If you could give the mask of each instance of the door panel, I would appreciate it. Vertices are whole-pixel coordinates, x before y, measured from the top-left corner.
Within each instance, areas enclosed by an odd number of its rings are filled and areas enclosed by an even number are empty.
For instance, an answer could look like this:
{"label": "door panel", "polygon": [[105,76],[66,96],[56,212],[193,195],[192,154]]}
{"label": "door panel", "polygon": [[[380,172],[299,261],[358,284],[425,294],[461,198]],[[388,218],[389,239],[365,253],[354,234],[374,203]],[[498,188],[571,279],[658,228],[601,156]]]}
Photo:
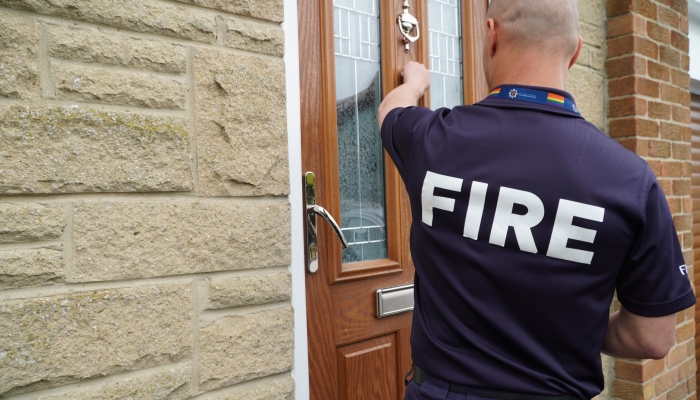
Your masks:
{"label": "door panel", "polygon": [[[696,288],[700,285],[700,269],[697,260],[700,260],[700,96],[693,94],[691,97],[691,118],[692,140],[692,196],[693,232],[694,272],[693,281]],[[695,307],[695,320],[696,328],[695,345],[696,363],[700,367],[700,307]],[[696,290],[696,299],[700,300],[700,292]],[[697,374],[700,378],[700,368]]]}
{"label": "door panel", "polygon": [[[299,14],[303,168],[316,174],[316,202],[327,209],[340,224],[351,245],[349,250],[344,251],[328,226],[319,221],[318,238],[318,272],[306,277],[310,388],[312,400],[349,399],[400,400],[404,394],[403,376],[411,367],[409,340],[412,312],[380,319],[376,317],[376,293],[378,289],[412,283],[414,272],[409,247],[411,216],[407,194],[396,168],[382,148],[376,118],[376,110],[382,97],[401,83],[400,68],[409,60],[430,64],[430,30],[442,35],[436,39],[448,44],[460,43],[460,49],[435,55],[439,67],[442,54],[449,63],[441,76],[443,87],[441,101],[445,103],[445,88],[452,91],[451,102],[463,98],[472,103],[488,94],[481,71],[481,45],[475,44],[484,28],[487,0],[409,0],[409,12],[418,19],[422,37],[406,51],[397,23],[397,16],[403,12],[404,0],[299,0]],[[438,21],[428,25],[430,1],[445,9]],[[429,92],[419,104],[430,107]],[[445,24],[445,15],[453,18]]]}
{"label": "door panel", "polygon": [[[392,334],[338,348],[338,377],[341,395],[340,399],[359,400],[396,399],[399,389],[395,378],[398,366],[398,346],[396,334]],[[373,379],[366,379],[369,375]]]}

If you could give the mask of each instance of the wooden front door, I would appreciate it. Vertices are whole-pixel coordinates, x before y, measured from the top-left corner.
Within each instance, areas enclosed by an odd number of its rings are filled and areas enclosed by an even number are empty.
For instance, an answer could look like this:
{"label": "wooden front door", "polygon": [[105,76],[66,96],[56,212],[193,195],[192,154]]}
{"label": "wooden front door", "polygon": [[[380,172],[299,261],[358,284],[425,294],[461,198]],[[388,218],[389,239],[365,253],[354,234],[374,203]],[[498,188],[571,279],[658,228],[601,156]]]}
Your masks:
{"label": "wooden front door", "polygon": [[[300,62],[303,170],[315,173],[316,204],[326,208],[339,224],[349,243],[349,248],[344,250],[328,225],[318,217],[318,271],[306,273],[310,389],[312,400],[350,399],[387,400],[402,399],[404,394],[403,376],[411,367],[409,343],[412,313],[408,312],[382,318],[377,317],[376,290],[412,283],[414,274],[408,243],[411,218],[408,199],[399,175],[388,156],[382,150],[375,112],[383,96],[401,83],[400,69],[409,60],[420,61],[431,68],[431,89],[421,105],[434,108],[476,102],[487,95],[481,64],[487,0],[409,0],[405,5],[404,0],[299,0]],[[420,30],[420,37],[407,51],[396,20],[408,4],[408,12],[418,19],[418,27],[409,33],[412,37]]]}

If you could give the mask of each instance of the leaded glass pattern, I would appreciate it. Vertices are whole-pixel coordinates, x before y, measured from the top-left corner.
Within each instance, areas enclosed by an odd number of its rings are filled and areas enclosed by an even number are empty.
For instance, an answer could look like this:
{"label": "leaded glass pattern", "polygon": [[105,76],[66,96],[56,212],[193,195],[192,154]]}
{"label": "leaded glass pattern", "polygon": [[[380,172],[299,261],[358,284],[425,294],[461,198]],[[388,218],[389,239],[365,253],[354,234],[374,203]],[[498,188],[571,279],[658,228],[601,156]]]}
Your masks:
{"label": "leaded glass pattern", "polygon": [[463,104],[462,49],[461,38],[461,13],[460,0],[428,0],[429,12],[429,37],[431,84],[430,92],[431,106],[434,109],[445,107],[451,108],[455,106]]}
{"label": "leaded glass pattern", "polygon": [[378,0],[334,0],[334,28],[337,106],[341,223],[342,230],[349,242],[349,248],[343,251],[343,259],[345,263],[387,258],[385,203],[385,190],[383,152],[376,114],[381,98],[381,83],[379,9]]}

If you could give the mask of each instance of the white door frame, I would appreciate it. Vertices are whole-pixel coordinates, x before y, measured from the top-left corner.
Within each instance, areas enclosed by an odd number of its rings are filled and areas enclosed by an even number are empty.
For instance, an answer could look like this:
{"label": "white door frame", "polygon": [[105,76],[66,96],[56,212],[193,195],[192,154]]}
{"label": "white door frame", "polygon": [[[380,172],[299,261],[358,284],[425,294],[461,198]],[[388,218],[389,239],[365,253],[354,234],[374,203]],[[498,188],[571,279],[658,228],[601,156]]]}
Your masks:
{"label": "white door frame", "polygon": [[295,381],[295,398],[299,400],[309,399],[308,353],[306,308],[304,252],[304,223],[302,215],[303,199],[301,184],[302,174],[301,127],[300,108],[299,47],[297,9],[297,0],[284,0],[284,21],[282,25],[285,37],[285,53],[284,58],[286,73],[286,101],[288,146],[290,181],[291,233],[292,261],[290,267],[292,278],[292,306],[294,310],[294,365],[292,371],[292,375]]}

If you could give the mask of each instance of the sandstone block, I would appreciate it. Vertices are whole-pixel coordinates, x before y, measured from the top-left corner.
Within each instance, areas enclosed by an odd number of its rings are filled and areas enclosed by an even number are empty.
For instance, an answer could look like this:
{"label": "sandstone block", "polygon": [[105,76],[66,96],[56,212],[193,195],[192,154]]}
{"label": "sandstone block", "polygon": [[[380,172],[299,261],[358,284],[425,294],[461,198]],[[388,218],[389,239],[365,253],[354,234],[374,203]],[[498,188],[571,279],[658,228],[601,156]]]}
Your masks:
{"label": "sandstone block", "polygon": [[197,201],[129,202],[83,202],[76,205],[74,217],[76,246],[75,263],[75,276],[71,280],[80,282],[125,279],[217,271],[236,270],[288,265],[290,261],[290,212],[288,203],[283,200],[269,201],[231,201],[201,202]]}
{"label": "sandstone block", "polygon": [[241,15],[270,20],[277,22],[282,22],[284,17],[284,7],[283,0],[268,0],[264,1],[252,0],[176,0],[184,3],[188,3],[229,12]]}
{"label": "sandstone block", "polygon": [[65,215],[62,209],[58,207],[39,204],[22,204],[0,203],[0,243],[4,243],[41,240],[51,240],[58,239],[62,233],[66,225]]}
{"label": "sandstone block", "polygon": [[55,65],[54,70],[57,94],[57,99],[72,101],[92,101],[123,105],[157,108],[184,109],[185,101],[185,85],[176,79],[140,73],[128,73],[66,65]]}
{"label": "sandstone block", "polygon": [[169,43],[161,41],[135,38],[94,30],[71,28],[48,24],[49,50],[50,57],[87,63],[96,63],[137,68],[161,72],[182,73],[186,72],[186,50],[184,46]]}
{"label": "sandstone block", "polygon": [[584,37],[584,42],[588,44],[597,48],[604,48],[605,44],[605,40],[606,34],[605,26],[599,26],[586,23],[580,23],[580,34]]}
{"label": "sandstone block", "polygon": [[605,96],[605,79],[603,75],[594,72],[590,69],[576,65],[569,70],[566,90],[570,92],[574,97],[578,108],[585,119],[595,125],[604,132],[606,132],[605,115],[605,104],[601,101]]}
{"label": "sandstone block", "polygon": [[121,0],[117,6],[110,0],[3,0],[3,6],[13,8],[28,10],[38,13],[95,23],[147,33],[153,33],[211,43],[216,41],[216,30],[214,17],[206,13],[202,13],[154,0]]}
{"label": "sandstone block", "polygon": [[264,304],[274,302],[289,300],[291,297],[291,275],[288,273],[278,273],[274,274],[236,277],[232,278],[212,279],[210,286],[210,308],[215,309],[249,305]]}
{"label": "sandstone block", "polygon": [[280,26],[273,26],[232,18],[227,18],[227,36],[225,41],[225,45],[235,48],[252,51],[265,54],[280,56],[284,55],[284,34]]}
{"label": "sandstone block", "polygon": [[579,18],[581,22],[596,25],[603,27],[605,25],[606,17],[606,0],[579,0]]}
{"label": "sandstone block", "polygon": [[61,385],[86,379],[178,361],[190,356],[192,316],[190,286],[186,284],[168,285],[92,291],[41,298],[7,301],[0,303],[0,396],[17,394]]}
{"label": "sandstone block", "polygon": [[286,126],[285,79],[283,62],[259,57],[239,55],[211,50],[198,50],[195,60],[196,102],[200,190],[203,194],[215,196],[284,195],[289,194],[288,160]]}
{"label": "sandstone block", "polygon": [[189,398],[187,391],[190,378],[190,372],[188,367],[179,367],[164,371],[152,373],[145,375],[94,386],[86,386],[60,394],[37,397],[37,400],[110,400],[117,399],[140,400],[176,400]]}
{"label": "sandstone block", "polygon": [[0,54],[0,97],[28,99],[39,97],[41,93],[39,71],[39,23],[33,19],[0,12]]}
{"label": "sandstone block", "polygon": [[200,330],[201,349],[200,354],[200,389],[209,390],[269,375],[291,370],[293,351],[293,313],[291,308],[266,311],[242,316],[235,316],[223,318]]}
{"label": "sandstone block", "polygon": [[233,392],[205,397],[204,400],[294,400],[294,380],[290,378],[275,380],[270,382],[240,389]]}
{"label": "sandstone block", "polygon": [[64,263],[62,253],[60,250],[45,248],[40,249],[0,251],[0,289],[4,289],[31,286],[35,286],[44,285],[63,280],[64,270]]}
{"label": "sandstone block", "polygon": [[127,112],[115,112],[76,107],[0,106],[0,193],[132,192],[169,191],[192,191],[192,179],[189,135],[185,118],[140,115]]}

